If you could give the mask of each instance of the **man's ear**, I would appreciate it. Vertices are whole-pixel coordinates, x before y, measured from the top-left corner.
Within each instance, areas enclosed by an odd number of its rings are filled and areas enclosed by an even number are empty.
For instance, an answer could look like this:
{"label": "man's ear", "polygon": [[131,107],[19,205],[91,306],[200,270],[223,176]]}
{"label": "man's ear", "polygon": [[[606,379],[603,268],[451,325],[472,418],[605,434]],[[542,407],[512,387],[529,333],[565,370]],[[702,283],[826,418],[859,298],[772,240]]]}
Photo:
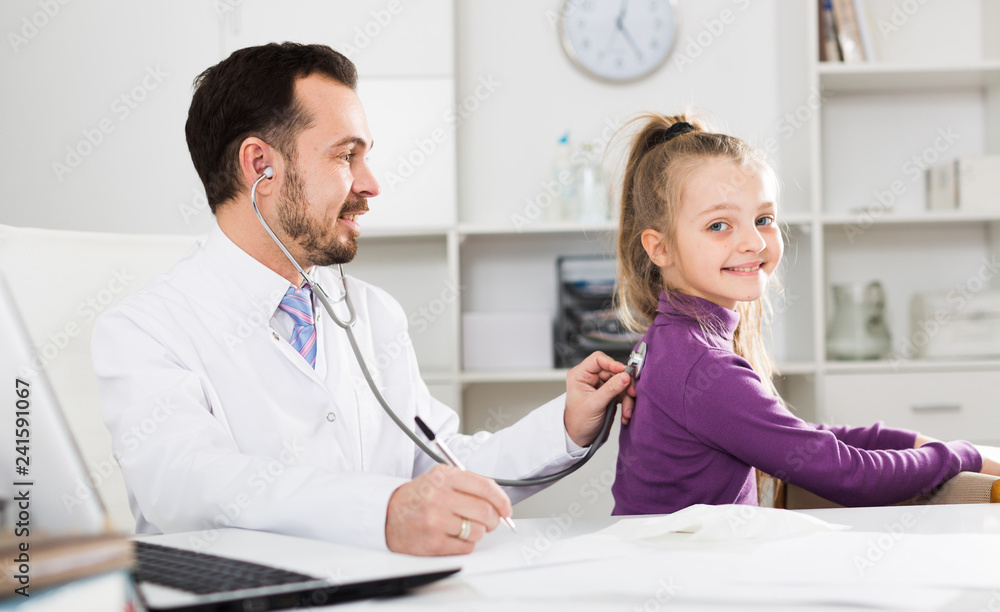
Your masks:
{"label": "man's ear", "polygon": [[652,229],[645,229],[641,235],[641,242],[651,261],[658,267],[662,269],[672,266],[672,258],[666,237],[661,233]]}
{"label": "man's ear", "polygon": [[[245,185],[247,190],[264,172],[265,168],[272,167],[276,175],[280,171],[278,156],[266,142],[256,137],[248,137],[242,143],[239,152],[239,162]],[[276,184],[278,181],[266,180],[261,182],[256,192],[267,195],[274,189],[270,185]]]}

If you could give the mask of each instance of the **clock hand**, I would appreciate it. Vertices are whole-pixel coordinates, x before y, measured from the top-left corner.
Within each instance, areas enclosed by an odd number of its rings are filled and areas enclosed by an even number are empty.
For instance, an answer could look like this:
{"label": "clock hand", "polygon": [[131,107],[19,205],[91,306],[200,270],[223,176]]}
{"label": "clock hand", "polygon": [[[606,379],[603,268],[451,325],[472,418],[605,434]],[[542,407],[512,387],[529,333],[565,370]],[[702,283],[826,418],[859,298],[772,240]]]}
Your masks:
{"label": "clock hand", "polygon": [[623,20],[626,13],[627,5],[629,0],[623,0],[619,13],[616,19],[616,27],[619,31],[623,29]]}
{"label": "clock hand", "polygon": [[643,59],[643,55],[632,37],[628,31],[623,27],[620,28],[620,30],[623,36],[627,42],[631,47],[640,61]]}

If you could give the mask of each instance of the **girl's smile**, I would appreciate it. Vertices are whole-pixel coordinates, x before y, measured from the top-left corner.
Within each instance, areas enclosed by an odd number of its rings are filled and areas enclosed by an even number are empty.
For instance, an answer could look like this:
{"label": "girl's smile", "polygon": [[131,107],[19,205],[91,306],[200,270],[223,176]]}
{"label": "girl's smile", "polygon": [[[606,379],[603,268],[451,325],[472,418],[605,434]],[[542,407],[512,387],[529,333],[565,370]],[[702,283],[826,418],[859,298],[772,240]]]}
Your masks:
{"label": "girl's smile", "polygon": [[702,298],[732,310],[738,302],[756,300],[763,294],[768,279],[780,261],[783,250],[780,232],[776,224],[776,186],[772,174],[755,167],[746,167],[725,159],[714,158],[706,160],[691,172],[682,192],[672,248],[665,245],[665,257],[659,262],[668,285],[684,293]]}

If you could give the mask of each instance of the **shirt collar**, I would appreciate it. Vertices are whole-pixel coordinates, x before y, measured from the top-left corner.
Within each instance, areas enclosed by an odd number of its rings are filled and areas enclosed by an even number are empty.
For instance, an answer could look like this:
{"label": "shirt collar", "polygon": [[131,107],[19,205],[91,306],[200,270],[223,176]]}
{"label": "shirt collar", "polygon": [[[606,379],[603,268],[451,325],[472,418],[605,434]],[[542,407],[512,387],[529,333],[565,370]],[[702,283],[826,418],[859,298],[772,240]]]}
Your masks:
{"label": "shirt collar", "polygon": [[700,323],[702,328],[728,342],[733,340],[734,333],[741,319],[740,312],[723,307],[703,298],[672,292],[668,295],[667,291],[661,291],[658,307],[658,316],[675,317],[685,317],[694,322]]}
{"label": "shirt collar", "polygon": [[233,284],[239,287],[253,304],[260,305],[261,310],[270,313],[276,310],[287,290],[291,285],[288,280],[254,258],[233,242],[215,222],[203,248],[205,255],[225,271],[225,277]]}

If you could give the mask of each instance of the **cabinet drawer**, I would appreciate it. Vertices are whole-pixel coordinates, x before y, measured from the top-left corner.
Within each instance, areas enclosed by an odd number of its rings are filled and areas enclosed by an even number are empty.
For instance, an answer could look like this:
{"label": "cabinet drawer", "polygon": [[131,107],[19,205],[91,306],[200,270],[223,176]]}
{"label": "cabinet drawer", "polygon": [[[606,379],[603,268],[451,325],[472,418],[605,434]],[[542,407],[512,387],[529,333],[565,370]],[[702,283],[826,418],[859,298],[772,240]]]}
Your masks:
{"label": "cabinet drawer", "polygon": [[863,374],[831,374],[826,378],[823,404],[826,423],[865,426],[880,420],[889,426],[916,430],[926,435],[944,440],[963,439],[978,443],[996,445],[1000,444],[1000,372],[923,372],[919,373]]}

